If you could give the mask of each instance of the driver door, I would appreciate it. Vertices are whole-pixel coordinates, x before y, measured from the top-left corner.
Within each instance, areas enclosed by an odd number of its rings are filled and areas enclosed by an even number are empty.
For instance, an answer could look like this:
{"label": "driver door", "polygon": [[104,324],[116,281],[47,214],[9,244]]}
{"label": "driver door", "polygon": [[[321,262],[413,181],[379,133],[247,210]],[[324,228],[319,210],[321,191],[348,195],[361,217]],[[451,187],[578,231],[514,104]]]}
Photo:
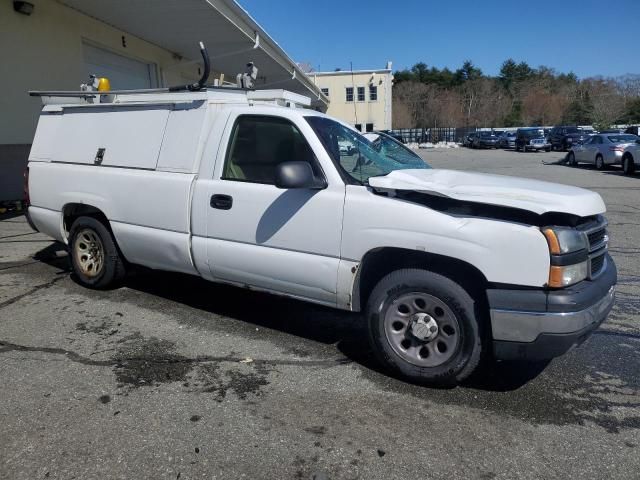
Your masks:
{"label": "driver door", "polygon": [[328,182],[327,188],[321,190],[303,189],[279,189],[274,185],[277,164],[290,161],[305,161],[311,164],[315,176],[324,177],[317,156],[293,120],[271,114],[257,115],[255,107],[244,112],[238,111],[230,116],[223,137],[228,139],[226,147],[222,141],[212,181],[208,181],[208,198],[210,202],[207,215],[207,256],[211,275],[216,279],[278,292],[335,306],[345,190],[345,185]]}

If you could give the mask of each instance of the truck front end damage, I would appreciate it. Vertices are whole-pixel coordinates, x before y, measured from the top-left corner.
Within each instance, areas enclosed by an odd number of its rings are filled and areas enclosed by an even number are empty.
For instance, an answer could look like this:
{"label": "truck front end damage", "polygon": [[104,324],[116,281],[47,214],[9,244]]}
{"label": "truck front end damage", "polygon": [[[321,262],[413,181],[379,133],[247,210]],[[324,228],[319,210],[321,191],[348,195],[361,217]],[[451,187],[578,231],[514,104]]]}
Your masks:
{"label": "truck front end damage", "polygon": [[[537,285],[500,282],[488,277],[486,289],[491,327],[494,356],[499,359],[543,360],[559,356],[585,341],[603,322],[613,307],[617,280],[616,266],[608,251],[607,221],[602,215],[606,209],[599,195],[582,189],[521,179],[509,179],[465,172],[435,171],[418,172],[405,171],[382,178],[371,179],[377,192],[401,200],[419,204],[454,217],[485,219],[535,227],[548,246],[548,256],[540,267],[545,269],[544,281]],[[523,260],[532,253],[523,248],[521,253]],[[497,262],[501,253],[496,250],[492,255]],[[517,246],[518,238],[511,238]]]}

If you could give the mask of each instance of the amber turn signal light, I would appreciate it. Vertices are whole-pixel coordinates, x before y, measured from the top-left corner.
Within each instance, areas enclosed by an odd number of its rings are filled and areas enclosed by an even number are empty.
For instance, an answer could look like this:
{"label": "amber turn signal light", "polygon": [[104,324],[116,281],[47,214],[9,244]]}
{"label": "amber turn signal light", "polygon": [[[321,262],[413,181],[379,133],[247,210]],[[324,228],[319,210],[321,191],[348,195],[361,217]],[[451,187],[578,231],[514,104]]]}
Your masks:
{"label": "amber turn signal light", "polygon": [[557,255],[561,253],[560,245],[557,237],[555,232],[552,229],[548,228],[543,230],[543,233],[547,240],[549,247],[550,253]]}

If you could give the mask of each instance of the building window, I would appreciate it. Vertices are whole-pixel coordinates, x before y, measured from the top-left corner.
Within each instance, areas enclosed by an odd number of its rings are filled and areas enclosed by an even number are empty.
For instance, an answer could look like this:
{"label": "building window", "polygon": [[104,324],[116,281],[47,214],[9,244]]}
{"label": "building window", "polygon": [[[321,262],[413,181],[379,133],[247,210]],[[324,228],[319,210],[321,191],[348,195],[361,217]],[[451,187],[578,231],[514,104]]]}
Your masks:
{"label": "building window", "polygon": [[361,132],[362,130],[362,124],[355,124],[355,129]]}
{"label": "building window", "polygon": [[354,91],[353,87],[346,87],[346,102],[353,102],[354,98]]}
{"label": "building window", "polygon": [[370,101],[377,101],[377,86],[371,85],[369,87],[369,95]]}
{"label": "building window", "polygon": [[321,88],[321,90],[322,94],[326,96],[327,97],[329,97],[329,89],[327,88]]}
{"label": "building window", "polygon": [[365,100],[365,88],[363,87],[357,87],[357,101],[360,102],[364,102]]}
{"label": "building window", "polygon": [[372,123],[367,123],[366,126],[366,132],[372,132],[374,129],[374,124]]}

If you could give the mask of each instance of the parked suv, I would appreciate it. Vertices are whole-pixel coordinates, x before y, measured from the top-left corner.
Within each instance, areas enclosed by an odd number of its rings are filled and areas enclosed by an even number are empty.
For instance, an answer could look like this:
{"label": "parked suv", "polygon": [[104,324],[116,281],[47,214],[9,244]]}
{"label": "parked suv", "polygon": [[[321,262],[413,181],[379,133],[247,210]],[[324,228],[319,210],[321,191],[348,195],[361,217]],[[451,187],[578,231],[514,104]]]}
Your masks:
{"label": "parked suv", "polygon": [[549,134],[549,141],[553,150],[558,150],[567,151],[574,145],[585,140],[589,135],[576,126],[557,126],[552,128]]}
{"label": "parked suv", "polygon": [[530,128],[521,128],[517,130],[515,141],[515,150],[525,152],[529,150],[537,151],[541,150],[550,151],[552,146],[549,144],[542,128],[532,127]]}
{"label": "parked suv", "polygon": [[[414,382],[454,384],[468,378],[487,357],[536,360],[554,357],[583,342],[605,319],[613,305],[617,271],[607,249],[606,208],[599,194],[585,189],[522,178],[432,168],[415,153],[387,135],[369,141],[349,125],[309,108],[311,99],[281,90],[204,89],[200,91],[121,93],[102,97],[95,92],[96,104],[84,101],[91,91],[72,99],[43,93],[46,104],[39,121],[29,159],[26,192],[31,202],[27,212],[37,230],[67,245],[75,279],[87,288],[106,289],[118,284],[132,264],[177,272],[364,314],[370,348],[386,369]],[[216,295],[203,289],[202,296]]]}

